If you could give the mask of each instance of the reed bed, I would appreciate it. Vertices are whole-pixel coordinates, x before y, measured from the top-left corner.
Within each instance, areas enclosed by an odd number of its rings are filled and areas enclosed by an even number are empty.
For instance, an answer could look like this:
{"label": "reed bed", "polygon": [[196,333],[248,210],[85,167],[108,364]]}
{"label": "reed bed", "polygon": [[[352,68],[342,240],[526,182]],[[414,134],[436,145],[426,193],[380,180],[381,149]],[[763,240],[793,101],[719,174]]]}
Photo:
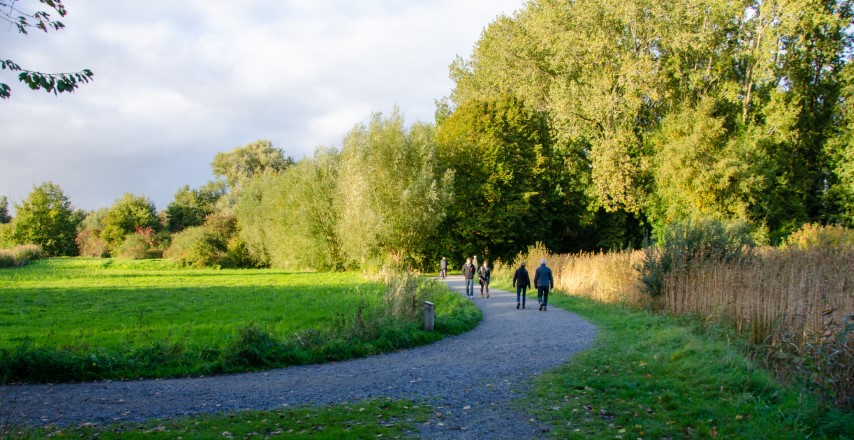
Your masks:
{"label": "reed bed", "polygon": [[697,315],[707,322],[721,322],[732,324],[736,330],[746,335],[755,352],[763,356],[766,365],[782,376],[805,380],[839,405],[854,406],[854,247],[820,247],[804,249],[791,248],[761,248],[750,258],[737,261],[696,261],[665,276],[663,297],[668,310],[673,313]]}
{"label": "reed bed", "polygon": [[645,305],[648,299],[643,296],[639,267],[644,255],[642,251],[601,253],[551,254],[542,244],[537,244],[526,254],[520,254],[511,265],[496,263],[495,276],[511,280],[515,270],[524,260],[532,278],[542,259],[546,259],[548,266],[552,269],[556,289],[571,295],[583,297],[606,303],[627,303],[631,305]]}
{"label": "reed bed", "polygon": [[781,377],[804,379],[830,399],[843,406],[852,406],[854,402],[854,305],[854,246],[800,248],[796,247],[760,248],[736,260],[698,259],[678,267],[665,275],[662,295],[655,298],[645,294],[640,270],[645,257],[644,251],[629,251],[554,255],[538,244],[515,259],[512,265],[496,264],[495,275],[508,281],[521,262],[525,261],[532,276],[541,259],[545,257],[554,274],[556,288],[570,295],[590,298],[602,302],[661,309],[671,313],[698,317],[708,324],[722,323],[730,326],[747,337],[753,352]]}

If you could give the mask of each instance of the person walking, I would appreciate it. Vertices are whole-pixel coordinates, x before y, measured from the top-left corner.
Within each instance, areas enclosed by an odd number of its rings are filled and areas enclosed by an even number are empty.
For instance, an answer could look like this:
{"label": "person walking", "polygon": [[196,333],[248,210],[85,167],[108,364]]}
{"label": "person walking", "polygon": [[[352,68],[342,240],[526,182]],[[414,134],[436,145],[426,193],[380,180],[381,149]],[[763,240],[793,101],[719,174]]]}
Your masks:
{"label": "person walking", "polygon": [[476,270],[479,268],[478,264],[478,260],[476,254],[475,256],[474,254],[472,263]]}
{"label": "person walking", "polygon": [[478,276],[481,288],[481,297],[484,298],[484,287],[486,292],[486,298],[490,298],[489,291],[489,285],[491,277],[491,272],[488,266],[488,261],[484,260],[483,264],[478,270]]}
{"label": "person walking", "polygon": [[440,262],[440,278],[442,279],[446,279],[447,273],[447,269],[448,263],[446,257],[442,257],[441,261]]}
{"label": "person walking", "polygon": [[554,288],[554,283],[551,269],[546,266],[546,259],[541,259],[539,268],[535,271],[534,286],[538,292],[538,301],[540,302],[539,311],[547,311],[548,296],[549,290]]}
{"label": "person walking", "polygon": [[464,277],[466,285],[466,295],[468,299],[473,299],[473,279],[476,268],[472,263],[471,258],[467,258],[466,263],[462,267],[462,274]]}
{"label": "person walking", "polygon": [[513,287],[516,287],[517,291],[517,304],[516,309],[520,309],[520,303],[522,309],[525,309],[526,291],[531,284],[531,280],[526,268],[526,263],[523,261],[518,269],[515,271],[513,279]]}

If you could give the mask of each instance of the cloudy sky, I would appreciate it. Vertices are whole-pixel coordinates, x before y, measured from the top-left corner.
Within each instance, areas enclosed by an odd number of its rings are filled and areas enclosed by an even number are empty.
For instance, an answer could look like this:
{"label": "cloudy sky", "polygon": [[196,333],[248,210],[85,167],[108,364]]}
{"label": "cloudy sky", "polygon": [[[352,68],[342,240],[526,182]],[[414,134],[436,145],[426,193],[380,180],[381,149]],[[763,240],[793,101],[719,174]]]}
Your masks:
{"label": "cloudy sky", "polygon": [[[265,138],[298,160],[320,145],[341,147],[343,135],[358,123],[367,121],[373,112],[389,113],[397,104],[409,122],[433,120],[434,100],[451,92],[448,66],[457,55],[468,57],[483,28],[500,14],[510,14],[522,6],[522,0],[358,0],[290,0],[266,1],[154,0],[143,2],[120,1],[66,0],[65,30],[46,34],[34,29],[26,37],[4,23],[0,29],[0,58],[13,60],[26,69],[48,72],[67,72],[89,68],[95,72],[95,82],[80,87],[76,93],[57,96],[30,91],[7,71],[0,71],[0,80],[12,88],[12,99],[0,102],[0,193],[16,203],[27,197],[33,186],[50,179],[61,186],[75,207],[87,210],[110,205],[125,192],[148,196],[163,210],[177,189],[187,183],[195,188],[213,178],[209,165],[215,154]],[[22,0],[17,6],[31,9],[36,0]]]}

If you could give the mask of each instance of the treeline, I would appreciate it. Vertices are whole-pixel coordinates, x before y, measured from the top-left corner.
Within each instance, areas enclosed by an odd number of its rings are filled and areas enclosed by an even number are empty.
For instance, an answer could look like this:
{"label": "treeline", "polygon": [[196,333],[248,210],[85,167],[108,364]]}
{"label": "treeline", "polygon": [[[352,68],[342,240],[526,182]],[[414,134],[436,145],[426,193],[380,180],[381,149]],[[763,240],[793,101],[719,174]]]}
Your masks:
{"label": "treeline", "polygon": [[[460,58],[450,67],[455,86],[449,97],[438,101],[435,122],[406,125],[400,112],[378,114],[346,135],[341,150],[321,147],[314,155],[295,162],[264,140],[218,155],[212,163],[216,180],[198,189],[183,187],[166,209],[158,213],[146,197],[127,195],[112,207],[91,213],[75,213],[54,184],[44,184],[17,208],[17,219],[0,231],[5,244],[40,243],[48,254],[164,256],[192,265],[251,266],[328,269],[364,268],[389,264],[431,268],[442,254],[456,264],[467,254],[508,261],[538,241],[557,253],[589,250],[639,248],[648,240],[664,239],[670,224],[710,220],[748,229],[755,244],[777,244],[806,223],[854,225],[854,117],[854,67],[850,65],[852,4],[848,1],[802,2],[764,1],[532,0],[512,16],[499,18],[485,29],[469,60]],[[69,224],[49,234],[30,231],[30,215],[47,196]]]}
{"label": "treeline", "polygon": [[850,1],[682,0],[662,2],[651,0],[533,0],[511,17],[500,17],[485,30],[470,59],[458,59],[450,70],[456,84],[448,104],[459,106],[471,101],[498,99],[509,91],[550,120],[555,148],[566,153],[568,170],[577,170],[589,205],[641,219],[658,237],[670,222],[698,216],[741,220],[751,225],[763,239],[778,243],[806,222],[841,223],[850,227],[854,221],[854,148],[851,141],[854,67],[850,64],[852,6]]}

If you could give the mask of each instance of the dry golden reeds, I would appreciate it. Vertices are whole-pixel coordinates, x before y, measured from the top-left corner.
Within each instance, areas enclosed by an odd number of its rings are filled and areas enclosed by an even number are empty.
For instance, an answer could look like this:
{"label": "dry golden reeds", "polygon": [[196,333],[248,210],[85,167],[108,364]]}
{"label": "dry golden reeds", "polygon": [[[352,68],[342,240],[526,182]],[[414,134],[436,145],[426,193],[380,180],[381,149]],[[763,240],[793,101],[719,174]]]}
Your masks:
{"label": "dry golden reeds", "polygon": [[539,243],[526,255],[520,254],[511,266],[497,264],[495,274],[510,279],[515,268],[524,260],[532,272],[544,257],[553,271],[556,288],[571,295],[586,297],[602,302],[661,307],[672,313],[697,316],[707,322],[722,322],[731,325],[767,356],[767,364],[783,376],[791,375],[793,371],[808,372],[809,380],[824,393],[843,405],[850,405],[854,389],[854,266],[854,246],[762,248],[737,259],[697,259],[672,270],[664,276],[663,294],[654,304],[644,292],[640,270],[645,256],[644,251],[553,255]]}

